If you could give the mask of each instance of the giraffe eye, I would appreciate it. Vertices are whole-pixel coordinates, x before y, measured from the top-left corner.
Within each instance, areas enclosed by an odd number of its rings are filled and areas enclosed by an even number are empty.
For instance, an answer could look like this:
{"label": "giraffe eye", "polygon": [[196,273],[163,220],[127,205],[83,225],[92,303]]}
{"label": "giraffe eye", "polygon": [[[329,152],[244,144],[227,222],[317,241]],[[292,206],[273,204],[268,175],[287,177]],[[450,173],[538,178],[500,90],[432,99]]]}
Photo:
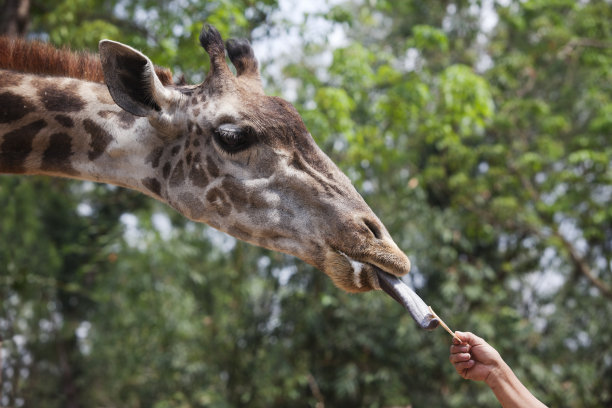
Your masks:
{"label": "giraffe eye", "polygon": [[230,124],[223,124],[217,128],[214,134],[214,140],[223,151],[230,154],[234,154],[242,151],[251,146],[254,142],[254,138],[251,131],[236,125]]}

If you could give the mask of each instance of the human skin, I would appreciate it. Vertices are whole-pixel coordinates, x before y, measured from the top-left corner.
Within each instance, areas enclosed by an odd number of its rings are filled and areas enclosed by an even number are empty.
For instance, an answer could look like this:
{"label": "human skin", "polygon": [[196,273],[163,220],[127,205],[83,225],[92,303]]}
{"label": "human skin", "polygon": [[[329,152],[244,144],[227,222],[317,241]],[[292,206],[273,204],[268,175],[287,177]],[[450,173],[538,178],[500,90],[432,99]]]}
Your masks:
{"label": "human skin", "polygon": [[499,353],[483,339],[470,332],[457,332],[456,336],[461,339],[461,343],[453,337],[453,343],[450,348],[450,360],[459,374],[466,379],[485,382],[491,389],[504,408],[545,408],[546,406],[541,402],[521,383],[512,370],[504,361]]}

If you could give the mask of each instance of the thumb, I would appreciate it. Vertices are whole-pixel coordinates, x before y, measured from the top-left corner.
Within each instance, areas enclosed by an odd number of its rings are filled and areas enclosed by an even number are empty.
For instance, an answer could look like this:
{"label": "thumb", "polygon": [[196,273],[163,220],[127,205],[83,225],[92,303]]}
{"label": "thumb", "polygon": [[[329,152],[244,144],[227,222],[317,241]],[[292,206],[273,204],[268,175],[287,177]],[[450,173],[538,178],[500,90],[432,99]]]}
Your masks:
{"label": "thumb", "polygon": [[455,333],[460,340],[461,338],[462,344],[467,344],[474,345],[478,343],[479,343],[480,338],[474,334],[470,332],[467,332],[455,331]]}

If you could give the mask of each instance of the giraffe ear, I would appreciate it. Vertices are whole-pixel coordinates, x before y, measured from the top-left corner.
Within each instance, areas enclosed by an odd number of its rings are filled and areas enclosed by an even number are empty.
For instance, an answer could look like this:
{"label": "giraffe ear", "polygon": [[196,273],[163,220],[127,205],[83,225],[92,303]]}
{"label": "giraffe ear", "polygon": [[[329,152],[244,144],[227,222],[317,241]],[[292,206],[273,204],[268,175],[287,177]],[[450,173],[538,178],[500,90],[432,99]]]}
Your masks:
{"label": "giraffe ear", "polygon": [[155,72],[155,67],[148,57],[136,50],[126,45],[110,40],[102,40],[99,44],[99,51],[106,85],[115,103],[128,112],[138,116],[149,116],[159,113],[171,103],[173,97],[171,90],[165,88]]}

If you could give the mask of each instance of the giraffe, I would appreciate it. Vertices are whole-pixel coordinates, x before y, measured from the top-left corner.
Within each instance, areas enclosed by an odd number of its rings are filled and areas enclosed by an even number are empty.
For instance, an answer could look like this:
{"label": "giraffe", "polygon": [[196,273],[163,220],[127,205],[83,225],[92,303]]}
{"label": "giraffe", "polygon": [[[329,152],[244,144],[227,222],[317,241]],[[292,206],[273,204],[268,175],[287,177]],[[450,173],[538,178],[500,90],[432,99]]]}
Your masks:
{"label": "giraffe", "polygon": [[[421,328],[432,329],[438,324],[422,300],[398,279],[410,271],[410,261],[394,242],[387,230],[339,168],[317,146],[295,108],[283,99],[264,94],[257,61],[248,40],[229,40],[225,45],[219,31],[205,24],[198,39],[210,58],[210,69],[203,83],[196,85],[174,85],[170,71],[155,67],[148,57],[127,45],[106,39],[99,42],[99,56],[70,54],[46,45],[0,38],[0,174],[44,175],[107,183],[135,190],[161,201],[193,221],[205,223],[251,244],[296,256],[326,273],[337,287],[348,292],[361,292],[382,289],[407,308]],[[226,61],[226,51],[237,72],[234,76]]]}

